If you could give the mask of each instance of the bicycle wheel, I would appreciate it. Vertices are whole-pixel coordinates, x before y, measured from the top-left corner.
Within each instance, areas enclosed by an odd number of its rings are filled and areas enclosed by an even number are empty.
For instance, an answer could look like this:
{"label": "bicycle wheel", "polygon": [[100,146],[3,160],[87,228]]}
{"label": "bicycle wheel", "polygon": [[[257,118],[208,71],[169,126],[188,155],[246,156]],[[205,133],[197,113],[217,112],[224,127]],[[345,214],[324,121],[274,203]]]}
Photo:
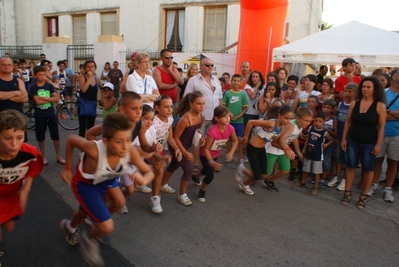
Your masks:
{"label": "bicycle wheel", "polygon": [[57,108],[56,114],[57,120],[60,126],[65,129],[68,130],[75,130],[79,129],[79,124],[77,112],[78,112],[77,105],[77,103],[72,101],[66,101]]}
{"label": "bicycle wheel", "polygon": [[33,101],[29,100],[27,103],[23,103],[23,113],[24,115],[27,119],[27,129],[32,129],[35,127],[35,123],[34,112],[35,104]]}

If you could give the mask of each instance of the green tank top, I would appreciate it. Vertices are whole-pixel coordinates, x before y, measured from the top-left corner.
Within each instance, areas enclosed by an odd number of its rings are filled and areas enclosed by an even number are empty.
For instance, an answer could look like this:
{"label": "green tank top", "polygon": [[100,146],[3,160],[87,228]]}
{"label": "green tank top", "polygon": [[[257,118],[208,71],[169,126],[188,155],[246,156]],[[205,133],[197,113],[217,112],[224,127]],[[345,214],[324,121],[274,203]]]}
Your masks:
{"label": "green tank top", "polygon": [[115,112],[117,108],[117,104],[116,104],[113,106],[108,110],[103,109],[103,119],[109,114]]}

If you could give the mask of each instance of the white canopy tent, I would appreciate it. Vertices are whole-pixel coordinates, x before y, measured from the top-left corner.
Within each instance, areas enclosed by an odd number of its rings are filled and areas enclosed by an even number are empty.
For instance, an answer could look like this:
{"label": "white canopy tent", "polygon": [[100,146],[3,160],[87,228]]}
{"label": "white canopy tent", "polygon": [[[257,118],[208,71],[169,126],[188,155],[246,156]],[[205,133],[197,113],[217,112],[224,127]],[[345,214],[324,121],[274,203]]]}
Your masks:
{"label": "white canopy tent", "polygon": [[319,32],[289,44],[279,47],[273,49],[273,62],[299,63],[320,64],[333,64],[340,65],[343,59],[350,57],[358,61],[361,65],[370,66],[399,67],[399,34],[397,33],[384,30],[355,21],[351,21],[343,25],[331,28],[331,29]]}

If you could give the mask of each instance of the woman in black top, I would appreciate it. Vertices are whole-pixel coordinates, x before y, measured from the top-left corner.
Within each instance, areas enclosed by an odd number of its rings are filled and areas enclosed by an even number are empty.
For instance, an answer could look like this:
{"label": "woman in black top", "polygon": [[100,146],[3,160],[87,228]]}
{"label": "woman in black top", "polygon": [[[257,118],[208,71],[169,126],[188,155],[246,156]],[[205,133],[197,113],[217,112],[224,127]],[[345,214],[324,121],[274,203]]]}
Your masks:
{"label": "woman in black top", "polygon": [[[97,95],[98,89],[101,89],[101,82],[99,77],[97,77],[95,72],[96,68],[96,64],[94,60],[86,60],[84,64],[84,73],[81,74],[78,79],[79,87],[79,98],[86,100],[92,100],[97,101]],[[87,130],[94,126],[95,122],[96,115],[94,116],[83,116],[79,115],[79,135],[84,137]]]}
{"label": "woman in black top", "polygon": [[362,173],[363,185],[361,194],[357,203],[357,208],[362,209],[365,207],[366,195],[372,182],[375,158],[379,154],[381,145],[383,140],[385,123],[387,114],[385,104],[385,92],[379,80],[374,77],[367,77],[360,81],[357,100],[351,103],[349,108],[346,122],[344,128],[341,145],[343,150],[347,152],[347,166],[345,172],[345,189],[344,196],[340,202],[346,206],[349,202],[351,194],[351,189],[356,169],[360,158],[362,167]]}

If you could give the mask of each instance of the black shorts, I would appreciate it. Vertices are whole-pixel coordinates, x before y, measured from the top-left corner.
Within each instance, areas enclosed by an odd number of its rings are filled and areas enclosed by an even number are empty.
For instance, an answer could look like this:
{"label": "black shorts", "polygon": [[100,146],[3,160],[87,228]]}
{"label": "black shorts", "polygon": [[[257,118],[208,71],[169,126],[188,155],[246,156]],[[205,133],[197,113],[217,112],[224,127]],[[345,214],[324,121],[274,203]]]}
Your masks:
{"label": "black shorts", "polygon": [[59,140],[59,135],[57,119],[56,120],[55,114],[54,116],[46,117],[35,117],[35,121],[36,125],[35,127],[36,139],[39,143],[45,140],[45,135],[47,127],[48,127],[50,134],[51,140]]}

